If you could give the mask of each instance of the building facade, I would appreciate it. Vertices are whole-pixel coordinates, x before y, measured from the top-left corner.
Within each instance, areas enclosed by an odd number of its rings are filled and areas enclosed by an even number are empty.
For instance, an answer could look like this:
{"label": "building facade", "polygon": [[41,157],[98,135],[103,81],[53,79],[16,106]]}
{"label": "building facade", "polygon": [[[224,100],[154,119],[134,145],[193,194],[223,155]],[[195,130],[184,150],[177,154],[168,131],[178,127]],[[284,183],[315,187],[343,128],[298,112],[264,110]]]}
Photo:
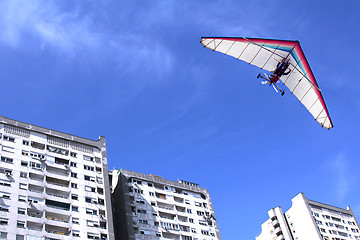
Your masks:
{"label": "building facade", "polygon": [[180,180],[177,182],[164,179],[158,176],[148,175],[126,170],[113,170],[110,175],[113,201],[115,235],[117,239],[128,240],[174,239],[179,240],[221,240],[218,227],[208,190],[201,188],[196,184]]}
{"label": "building facade", "polygon": [[0,116],[0,153],[1,157],[0,168],[0,239],[33,240],[90,239],[105,239],[114,240],[111,205],[111,197],[109,187],[105,138],[101,137],[96,141],[91,140],[13,120]]}
{"label": "building facade", "polygon": [[341,240],[360,239],[360,231],[359,226],[351,209],[349,206],[345,209],[336,207],[310,200],[305,197],[302,192],[292,199],[292,205],[290,209],[283,214],[280,207],[268,210],[269,218],[262,226],[262,231],[260,235],[256,237],[256,240],[310,240]]}

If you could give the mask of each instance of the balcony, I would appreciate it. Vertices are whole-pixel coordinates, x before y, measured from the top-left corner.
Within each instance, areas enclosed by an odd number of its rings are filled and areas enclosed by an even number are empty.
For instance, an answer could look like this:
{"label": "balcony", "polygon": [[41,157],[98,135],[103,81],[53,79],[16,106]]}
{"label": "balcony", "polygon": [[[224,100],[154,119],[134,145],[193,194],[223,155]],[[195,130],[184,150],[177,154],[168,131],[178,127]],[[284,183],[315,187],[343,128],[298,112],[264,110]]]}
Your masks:
{"label": "balcony", "polygon": [[68,228],[70,225],[70,215],[67,215],[50,212],[46,211],[45,214],[45,218],[46,218],[45,222],[46,224],[55,225],[61,227],[63,227]]}
{"label": "balcony", "polygon": [[48,184],[55,185],[66,189],[70,186],[69,185],[70,182],[66,180],[61,179],[48,176],[46,176],[46,183]]}
{"label": "balcony", "polygon": [[177,203],[184,204],[184,199],[179,197],[174,196],[174,201]]}
{"label": "balcony", "polygon": [[176,215],[174,214],[167,213],[165,212],[159,211],[158,214],[159,212],[159,217],[163,219],[175,220]]}
{"label": "balcony", "polygon": [[58,235],[69,236],[70,234],[70,229],[66,227],[60,227],[56,225],[45,224],[45,230],[46,232],[51,234]]}
{"label": "balcony", "polygon": [[[49,208],[60,210],[66,211],[70,211],[70,205],[69,203],[65,203],[57,201],[46,199],[45,201],[45,205]],[[50,211],[50,209],[47,210]],[[56,213],[58,212],[56,211],[55,211]],[[52,210],[51,212],[53,212]]]}
{"label": "balcony", "polygon": [[47,187],[45,191],[47,195],[64,199],[68,199],[70,194],[70,191],[64,191]]}
{"label": "balcony", "polygon": [[162,235],[164,239],[178,240],[180,239],[180,235],[171,233],[169,232],[163,232]]}
{"label": "balcony", "polygon": [[28,208],[27,211],[27,215],[33,218],[38,218],[38,219],[42,218],[43,214],[43,211],[34,207],[30,208]]}
{"label": "balcony", "polygon": [[28,190],[35,193],[40,193],[41,195],[44,191],[44,187],[42,186],[35,185],[31,184],[28,184]]}
{"label": "balcony", "polygon": [[181,222],[188,222],[188,217],[177,215],[178,220]]}
{"label": "balcony", "polygon": [[29,179],[35,181],[42,182],[44,179],[44,175],[37,174],[32,172],[30,172],[29,175]]}
{"label": "balcony", "polygon": [[176,211],[180,212],[185,213],[185,207],[175,206]]}
{"label": "balcony", "polygon": [[26,228],[30,230],[41,232],[43,228],[43,224],[41,223],[34,222],[30,221],[27,221]]}
{"label": "balcony", "polygon": [[50,175],[52,174],[60,176],[69,176],[69,171],[70,173],[69,169],[65,168],[66,167],[61,166],[61,168],[55,167],[48,165],[46,167],[46,171],[49,173],[48,176],[52,176]]}

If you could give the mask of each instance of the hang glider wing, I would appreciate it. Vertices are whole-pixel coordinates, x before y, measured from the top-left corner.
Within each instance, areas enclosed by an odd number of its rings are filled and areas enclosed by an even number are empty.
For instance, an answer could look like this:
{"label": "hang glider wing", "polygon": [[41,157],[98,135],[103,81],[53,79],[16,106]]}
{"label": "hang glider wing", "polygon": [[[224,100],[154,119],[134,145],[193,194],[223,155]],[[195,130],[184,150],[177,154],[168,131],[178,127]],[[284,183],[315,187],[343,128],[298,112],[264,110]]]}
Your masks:
{"label": "hang glider wing", "polygon": [[319,124],[325,128],[329,129],[333,127],[329,114],[322,95],[314,76],[298,41],[293,41],[266,39],[233,37],[204,37],[200,39],[204,47],[229,55],[265,70],[272,72],[276,69],[277,64],[284,58],[288,58],[290,62],[289,70],[291,70],[290,74],[282,76],[280,79],[308,110]]}

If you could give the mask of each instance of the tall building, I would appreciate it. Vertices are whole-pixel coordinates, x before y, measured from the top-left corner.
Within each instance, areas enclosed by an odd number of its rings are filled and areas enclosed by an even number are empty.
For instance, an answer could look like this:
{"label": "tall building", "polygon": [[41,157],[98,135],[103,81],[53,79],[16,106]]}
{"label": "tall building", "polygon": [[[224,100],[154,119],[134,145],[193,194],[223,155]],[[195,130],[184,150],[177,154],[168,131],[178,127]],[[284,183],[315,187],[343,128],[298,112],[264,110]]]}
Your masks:
{"label": "tall building", "polygon": [[113,207],[115,235],[117,239],[125,240],[156,239],[197,240],[221,240],[219,231],[208,189],[200,188],[198,184],[188,182],[180,180],[177,182],[164,179],[158,176],[142,174],[126,170],[113,170],[110,176],[112,187]]}
{"label": "tall building", "polygon": [[284,215],[280,207],[268,210],[269,219],[261,226],[262,230],[261,234],[255,238],[257,240],[324,240],[341,240],[360,239],[359,226],[351,209],[349,206],[345,209],[336,207],[310,200],[305,197],[302,192],[292,199],[292,206]]}
{"label": "tall building", "polygon": [[95,141],[5,118],[0,116],[0,152],[1,156],[0,169],[0,239],[24,240],[97,239],[114,240],[111,205],[111,197],[109,187],[105,138],[101,137]]}

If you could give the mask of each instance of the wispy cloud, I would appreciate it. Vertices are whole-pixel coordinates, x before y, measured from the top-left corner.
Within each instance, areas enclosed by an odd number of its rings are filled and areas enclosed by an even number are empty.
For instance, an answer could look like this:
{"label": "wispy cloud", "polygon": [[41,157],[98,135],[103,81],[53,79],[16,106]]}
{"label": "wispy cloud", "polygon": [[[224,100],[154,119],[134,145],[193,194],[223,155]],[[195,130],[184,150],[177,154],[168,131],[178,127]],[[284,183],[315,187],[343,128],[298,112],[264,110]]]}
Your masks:
{"label": "wispy cloud", "polygon": [[350,192],[353,184],[354,183],[354,179],[350,173],[349,175],[350,170],[350,166],[349,162],[344,153],[339,153],[336,157],[329,162],[330,169],[332,170],[335,182],[337,196],[340,201],[343,201]]}
{"label": "wispy cloud", "polygon": [[[163,45],[147,36],[126,27],[130,23],[126,22],[116,22],[113,24],[125,25],[117,31],[107,31],[106,28],[107,21],[90,11],[86,11],[82,8],[71,7],[65,8],[61,7],[60,3],[56,1],[48,1],[40,0],[28,1],[13,0],[0,2],[0,43],[19,49],[26,49],[27,42],[31,42],[37,47],[42,50],[47,49],[53,50],[73,56],[82,51],[86,51],[87,57],[99,58],[100,56],[114,60],[121,66],[123,71],[131,71],[136,70],[139,65],[142,65],[144,70],[153,72],[169,70],[173,63],[173,58],[170,51]],[[147,20],[143,20],[141,24],[145,24]]]}
{"label": "wispy cloud", "polygon": [[91,48],[95,47],[99,44],[100,39],[97,35],[91,28],[92,20],[87,17],[80,17],[76,11],[68,12],[63,11],[51,1],[24,1],[15,0],[11,1],[3,1],[0,5],[0,38],[2,42],[14,47],[20,47],[27,38],[31,37],[39,40],[42,46],[48,45],[57,49],[71,53],[77,48],[81,46]]}

